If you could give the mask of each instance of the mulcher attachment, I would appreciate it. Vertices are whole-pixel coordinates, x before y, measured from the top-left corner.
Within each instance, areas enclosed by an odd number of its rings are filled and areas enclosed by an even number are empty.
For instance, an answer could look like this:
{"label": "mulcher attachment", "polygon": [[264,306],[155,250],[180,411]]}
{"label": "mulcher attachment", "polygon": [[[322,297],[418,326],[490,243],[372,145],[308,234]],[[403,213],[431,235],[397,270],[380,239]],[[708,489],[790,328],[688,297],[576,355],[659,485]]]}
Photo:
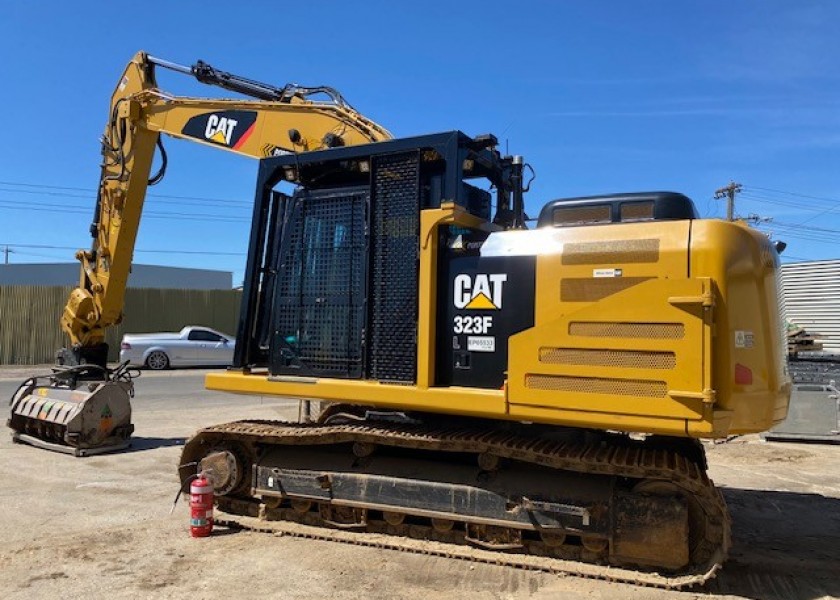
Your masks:
{"label": "mulcher attachment", "polygon": [[129,446],[134,427],[131,423],[131,410],[130,397],[134,396],[131,375],[124,364],[114,371],[93,365],[80,365],[45,376],[34,377],[25,381],[12,396],[10,417],[7,424],[13,431],[13,440],[46,449],[80,456],[84,456],[122,450]]}

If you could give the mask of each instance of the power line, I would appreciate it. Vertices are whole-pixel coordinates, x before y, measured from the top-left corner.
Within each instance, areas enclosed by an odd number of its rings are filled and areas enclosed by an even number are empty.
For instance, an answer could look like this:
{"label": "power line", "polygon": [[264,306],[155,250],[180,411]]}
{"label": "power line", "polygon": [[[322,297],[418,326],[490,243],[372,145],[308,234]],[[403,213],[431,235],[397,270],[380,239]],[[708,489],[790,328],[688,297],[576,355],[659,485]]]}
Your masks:
{"label": "power line", "polygon": [[[221,208],[234,208],[238,209],[239,207],[230,206],[231,203],[236,202],[244,207],[249,207],[253,204],[243,201],[224,201],[213,199],[200,200],[200,201],[190,199],[176,200],[161,199],[155,198],[150,199],[146,198],[144,204],[165,204],[181,206],[211,206]],[[76,194],[65,192],[39,191],[28,189],[8,189],[0,187],[0,193],[16,194],[27,194],[41,196],[61,197],[85,199],[89,200],[93,198],[93,194]]]}
{"label": "power line", "polygon": [[774,221],[771,223],[760,223],[759,226],[772,227],[778,227],[787,231],[794,232],[805,233],[819,237],[830,237],[837,241],[840,230],[808,226],[803,226],[796,224],[784,222]]}
{"label": "power line", "polygon": [[19,252],[15,251],[15,254],[19,256],[24,256],[55,259],[68,258],[65,256],[61,256],[53,254],[47,254],[27,252]]}
{"label": "power line", "polygon": [[764,196],[756,195],[746,191],[743,191],[740,196],[743,199],[758,202],[762,202],[775,205],[807,210],[819,210],[812,207],[804,206],[799,203],[773,198],[768,198]]}
{"label": "power line", "polygon": [[[0,185],[45,189],[59,190],[78,191],[87,192],[91,194],[95,194],[97,189],[79,187],[61,186],[23,182],[0,181]],[[188,200],[207,201],[236,204],[252,205],[251,202],[240,200],[214,198],[190,196],[173,195],[153,193],[147,193],[146,196],[150,197],[176,199],[177,200]],[[88,197],[86,196],[76,196],[79,197]]]}
{"label": "power line", "polygon": [[840,234],[840,230],[831,228],[826,228],[811,226],[803,226],[799,224],[793,224],[774,221],[775,224],[779,226],[784,228],[803,229],[809,231],[830,233],[831,234]]}
{"label": "power line", "polygon": [[[62,212],[70,214],[90,214],[91,208],[78,205],[49,203],[33,201],[29,202],[27,206],[19,206],[15,201],[0,199],[0,207],[13,210],[27,210],[53,212]],[[206,213],[189,213],[162,211],[144,211],[143,217],[160,218],[166,218],[177,217],[188,220],[214,221],[231,222],[241,222],[243,223],[251,221],[249,217],[237,217],[229,215]],[[45,208],[36,208],[31,205]]]}
{"label": "power line", "polygon": [[[800,210],[819,211],[824,210],[822,205],[811,205],[791,200],[787,200],[779,198],[769,197],[745,191],[741,193],[740,198],[763,202],[770,204],[794,208]],[[836,208],[840,208],[840,206],[833,206],[828,208],[832,210]]]}
{"label": "power line", "polygon": [[814,260],[814,259],[789,255],[785,253],[781,256],[782,260],[788,260],[809,261]]}
{"label": "power line", "polygon": [[802,225],[819,217],[825,215],[834,211],[840,208],[840,204],[836,205],[838,206],[834,206],[827,209],[819,212],[799,222],[798,225]]}
{"label": "power line", "polygon": [[746,189],[753,189],[765,191],[809,199],[826,201],[834,203],[840,203],[840,199],[804,194],[797,192],[788,191],[762,187],[758,186],[748,185]]}
{"label": "power line", "polygon": [[[822,196],[818,196],[789,191],[770,188],[766,188],[757,186],[749,186],[755,189],[786,195],[825,202],[829,202],[831,206],[821,210],[818,208],[810,208],[810,210],[817,210],[817,213],[800,221],[800,225],[811,221],[819,217],[833,212],[840,209],[840,199]],[[795,204],[796,208],[805,208],[799,204]]]}
{"label": "power line", "polygon": [[780,206],[792,208],[804,211],[817,211],[816,214],[806,218],[799,222],[800,225],[811,221],[821,216],[840,212],[840,204],[824,209],[819,206],[809,206],[798,203],[791,202],[787,202],[780,200],[767,198],[762,196],[756,196],[742,192],[741,198],[749,201],[760,202]]}
{"label": "power line", "polygon": [[[225,252],[211,251],[187,250],[156,249],[151,250],[135,249],[134,252],[149,253],[182,254],[206,255],[229,256],[245,256],[246,253]],[[10,248],[14,247],[19,248],[45,249],[68,250],[77,250],[79,247],[71,246],[45,245],[31,244],[4,243],[0,245]]]}
{"label": "power line", "polygon": [[837,245],[837,236],[833,235],[814,233],[799,233],[798,232],[785,229],[782,233],[785,238],[791,238],[804,240],[809,242],[830,244]]}
{"label": "power line", "polygon": [[3,206],[2,208],[10,210],[24,210],[44,212],[48,212],[54,214],[59,212],[63,212],[67,214],[89,214],[89,211],[85,211],[74,209],[69,209],[61,211],[57,211],[53,209],[45,208],[28,207],[12,206]]}
{"label": "power line", "polygon": [[817,211],[816,213],[798,222],[796,225],[801,226],[820,217],[834,213],[840,212],[840,203],[827,208],[804,206],[800,204],[781,201],[766,198],[744,195],[745,199],[772,204],[780,206],[791,207],[800,210]]}

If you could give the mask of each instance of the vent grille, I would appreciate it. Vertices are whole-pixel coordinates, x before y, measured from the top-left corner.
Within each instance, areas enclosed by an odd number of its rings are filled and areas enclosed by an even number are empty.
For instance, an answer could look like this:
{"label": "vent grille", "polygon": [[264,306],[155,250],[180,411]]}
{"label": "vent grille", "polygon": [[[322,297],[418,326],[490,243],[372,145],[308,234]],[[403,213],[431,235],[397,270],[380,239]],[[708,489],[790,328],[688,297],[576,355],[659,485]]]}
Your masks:
{"label": "vent grille", "polygon": [[416,358],[419,225],[419,154],[411,152],[375,157],[373,164],[372,265],[370,323],[369,377],[376,380],[403,383],[416,383]]}
{"label": "vent grille", "polygon": [[674,369],[676,362],[675,353],[671,352],[613,350],[542,347],[540,351],[540,361],[544,363],[572,365],[650,369]]}
{"label": "vent grille", "polygon": [[604,337],[646,339],[683,339],[685,335],[685,326],[680,323],[637,323],[615,322],[570,322],[569,327],[569,335],[592,337]]}
{"label": "vent grille", "polygon": [[583,225],[587,224],[608,223],[612,222],[611,213],[611,205],[605,204],[603,205],[571,207],[559,207],[554,209],[552,213],[553,223],[556,226]]}
{"label": "vent grille", "polygon": [[592,302],[601,300],[609,296],[639,284],[653,278],[649,277],[612,277],[610,278],[566,278],[561,281],[560,297],[562,302]]}
{"label": "vent grille", "polygon": [[632,203],[622,203],[620,208],[621,216],[621,221],[629,221],[650,220],[654,219],[654,202],[634,202]]}
{"label": "vent grille", "polygon": [[660,243],[658,239],[641,239],[639,240],[623,240],[592,242],[569,243],[564,245],[562,259],[563,265],[607,264],[640,263],[658,263]]}
{"label": "vent grille", "polygon": [[528,374],[526,378],[526,388],[550,391],[560,391],[578,393],[591,393],[615,395],[653,397],[667,397],[667,387],[665,381],[656,381],[567,376]]}

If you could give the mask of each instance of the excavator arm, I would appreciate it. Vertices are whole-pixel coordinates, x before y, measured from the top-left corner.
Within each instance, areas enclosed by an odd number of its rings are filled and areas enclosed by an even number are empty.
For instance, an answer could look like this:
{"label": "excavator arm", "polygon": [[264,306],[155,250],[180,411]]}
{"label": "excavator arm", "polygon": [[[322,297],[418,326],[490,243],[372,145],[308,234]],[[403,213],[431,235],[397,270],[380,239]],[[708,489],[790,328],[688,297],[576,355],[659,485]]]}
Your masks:
{"label": "excavator arm", "polygon": [[[80,250],[76,256],[81,263],[80,283],[71,293],[61,318],[61,325],[70,337],[70,348],[62,352],[59,361],[68,364],[90,363],[104,365],[107,358],[104,329],[121,321],[125,290],[147,187],[162,179],[166,166],[166,156],[160,138],[161,133],[256,158],[389,140],[392,136],[387,130],[354,110],[335,89],[328,87],[303,87],[291,84],[279,88],[218,70],[200,61],[191,67],[171,63],[140,52],[128,64],[112,96],[109,117],[102,140],[102,165],[94,218],[91,228],[92,242],[90,250]],[[158,89],[155,77],[156,66],[192,76],[199,81],[249,96],[254,99],[211,99],[174,96]],[[150,178],[156,146],[161,150],[162,166],[158,173]]]}

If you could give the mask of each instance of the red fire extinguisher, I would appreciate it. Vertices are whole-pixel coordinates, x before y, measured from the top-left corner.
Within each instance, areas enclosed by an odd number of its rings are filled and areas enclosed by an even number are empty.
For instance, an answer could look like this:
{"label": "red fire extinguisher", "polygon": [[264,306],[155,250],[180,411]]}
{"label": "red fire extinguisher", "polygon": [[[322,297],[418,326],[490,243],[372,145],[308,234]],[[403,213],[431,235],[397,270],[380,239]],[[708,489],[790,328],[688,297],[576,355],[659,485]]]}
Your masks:
{"label": "red fire extinguisher", "polygon": [[190,489],[190,532],[192,537],[206,537],[211,534],[213,527],[213,519],[214,489],[212,483],[203,471],[191,482]]}

